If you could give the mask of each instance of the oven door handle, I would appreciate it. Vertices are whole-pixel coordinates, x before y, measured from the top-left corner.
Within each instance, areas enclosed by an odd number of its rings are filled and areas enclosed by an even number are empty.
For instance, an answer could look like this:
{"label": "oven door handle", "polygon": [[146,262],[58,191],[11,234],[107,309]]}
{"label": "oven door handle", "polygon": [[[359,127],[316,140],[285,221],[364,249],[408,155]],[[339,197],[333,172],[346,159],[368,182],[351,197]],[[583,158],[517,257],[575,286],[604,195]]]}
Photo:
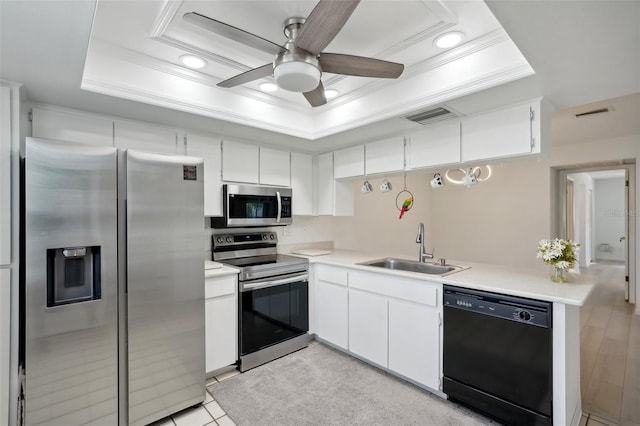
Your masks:
{"label": "oven door handle", "polygon": [[302,274],[291,277],[275,280],[264,281],[246,284],[242,284],[241,288],[241,292],[260,289],[281,285],[298,282],[304,281],[308,281],[309,275],[307,274]]}

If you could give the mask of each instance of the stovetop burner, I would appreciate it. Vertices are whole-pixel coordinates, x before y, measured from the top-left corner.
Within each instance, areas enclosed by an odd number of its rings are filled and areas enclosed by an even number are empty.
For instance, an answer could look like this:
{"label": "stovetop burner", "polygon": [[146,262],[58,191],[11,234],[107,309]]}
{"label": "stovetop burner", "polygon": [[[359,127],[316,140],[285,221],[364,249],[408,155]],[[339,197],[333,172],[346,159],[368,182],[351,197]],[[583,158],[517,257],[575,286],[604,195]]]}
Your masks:
{"label": "stovetop burner", "polygon": [[277,234],[273,232],[252,232],[248,233],[221,234],[212,236],[213,260],[241,269],[239,280],[244,281],[270,277],[308,271],[308,259],[304,258],[280,254],[277,253]]}

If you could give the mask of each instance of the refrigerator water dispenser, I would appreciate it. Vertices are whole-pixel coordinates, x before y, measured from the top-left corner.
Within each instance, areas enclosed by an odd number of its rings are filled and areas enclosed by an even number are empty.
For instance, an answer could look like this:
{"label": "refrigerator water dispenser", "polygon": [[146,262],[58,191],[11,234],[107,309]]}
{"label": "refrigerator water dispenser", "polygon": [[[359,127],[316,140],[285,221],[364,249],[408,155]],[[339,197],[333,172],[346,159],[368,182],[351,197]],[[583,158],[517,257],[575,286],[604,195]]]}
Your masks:
{"label": "refrigerator water dispenser", "polygon": [[86,246],[88,247],[57,248],[47,249],[47,307],[51,307],[99,299],[101,298],[100,261],[100,246]]}

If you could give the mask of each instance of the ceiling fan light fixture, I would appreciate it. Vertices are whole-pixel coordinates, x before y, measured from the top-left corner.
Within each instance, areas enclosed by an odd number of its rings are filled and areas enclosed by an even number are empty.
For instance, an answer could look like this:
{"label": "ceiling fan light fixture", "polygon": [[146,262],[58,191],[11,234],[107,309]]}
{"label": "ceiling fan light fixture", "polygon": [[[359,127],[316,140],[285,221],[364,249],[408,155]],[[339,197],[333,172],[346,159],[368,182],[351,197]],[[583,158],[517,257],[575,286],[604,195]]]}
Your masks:
{"label": "ceiling fan light fixture", "polygon": [[448,32],[437,36],[434,40],[434,45],[439,48],[444,49],[453,47],[459,44],[464,38],[464,34],[460,32]]}
{"label": "ceiling fan light fixture", "polygon": [[269,82],[264,82],[260,84],[260,90],[267,93],[274,92],[278,89],[278,87],[275,83]]}
{"label": "ceiling fan light fixture", "polygon": [[320,81],[321,73],[320,69],[311,63],[299,61],[293,62],[283,62],[277,65],[274,70],[274,77],[278,86],[283,89],[294,92],[309,92],[315,89],[318,85]]}
{"label": "ceiling fan light fixture", "polygon": [[181,62],[181,63],[186,66],[193,69],[199,69],[204,67],[207,63],[205,60],[199,57],[192,55],[183,55],[179,58]]}

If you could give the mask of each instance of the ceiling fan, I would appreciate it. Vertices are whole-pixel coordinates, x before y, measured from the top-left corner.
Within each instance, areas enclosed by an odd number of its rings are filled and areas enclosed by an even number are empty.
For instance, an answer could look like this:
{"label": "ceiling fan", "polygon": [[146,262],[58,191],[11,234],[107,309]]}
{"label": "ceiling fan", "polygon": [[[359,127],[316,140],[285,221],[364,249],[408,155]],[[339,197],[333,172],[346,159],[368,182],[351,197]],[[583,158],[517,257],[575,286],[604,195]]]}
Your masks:
{"label": "ceiling fan", "polygon": [[307,18],[293,17],[286,20],[283,25],[285,35],[289,40],[282,46],[256,35],[195,12],[186,13],[182,18],[187,22],[251,47],[276,55],[274,62],[250,70],[218,83],[219,87],[230,88],[273,75],[278,86],[285,90],[302,93],[313,108],[327,103],[321,78],[323,72],[364,77],[389,78],[398,78],[404,70],[404,65],[378,59],[342,54],[321,52],[334,38],[342,28],[361,0],[320,0]]}

